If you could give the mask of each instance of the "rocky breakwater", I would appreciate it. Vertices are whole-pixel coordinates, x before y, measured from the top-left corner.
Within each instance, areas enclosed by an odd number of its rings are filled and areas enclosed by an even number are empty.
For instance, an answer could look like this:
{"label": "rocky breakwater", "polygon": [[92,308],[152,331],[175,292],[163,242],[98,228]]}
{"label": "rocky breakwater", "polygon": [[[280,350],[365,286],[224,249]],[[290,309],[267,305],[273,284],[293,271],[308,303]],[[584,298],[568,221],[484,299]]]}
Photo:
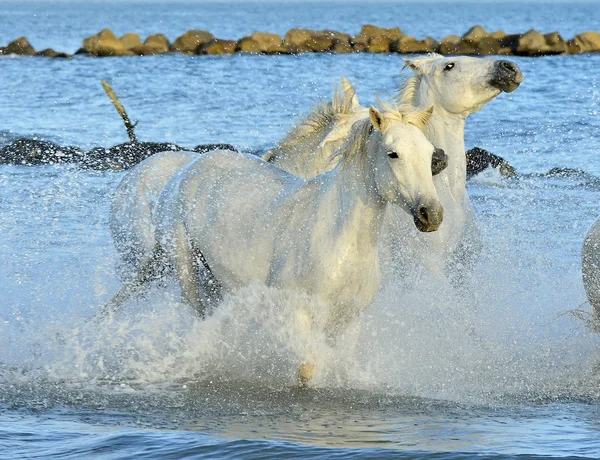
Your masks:
{"label": "rocky breakwater", "polygon": [[[382,53],[421,54],[435,52],[445,55],[460,55],[483,56],[492,55],[539,56],[590,53],[600,53],[600,33],[593,31],[583,32],[568,40],[562,37],[558,32],[542,33],[533,29],[521,34],[508,34],[501,30],[490,32],[477,24],[461,36],[451,35],[438,40],[432,37],[419,39],[406,34],[399,28],[384,28],[365,24],[357,35],[329,30],[290,29],[284,36],[265,32],[257,32],[237,40],[217,38],[210,32],[202,30],[189,30],[172,42],[163,34],[152,35],[143,40],[137,33],[128,33],[118,38],[110,29],[105,29],[94,35],[83,40],[82,46],[75,54],[99,57],[118,56],[143,56],[173,53],[192,55],[229,55],[237,53],[270,55],[276,54],[327,53],[339,54],[354,53]],[[60,57],[72,57],[67,54],[48,49],[37,52],[24,36],[0,48],[0,55],[14,55]]]}

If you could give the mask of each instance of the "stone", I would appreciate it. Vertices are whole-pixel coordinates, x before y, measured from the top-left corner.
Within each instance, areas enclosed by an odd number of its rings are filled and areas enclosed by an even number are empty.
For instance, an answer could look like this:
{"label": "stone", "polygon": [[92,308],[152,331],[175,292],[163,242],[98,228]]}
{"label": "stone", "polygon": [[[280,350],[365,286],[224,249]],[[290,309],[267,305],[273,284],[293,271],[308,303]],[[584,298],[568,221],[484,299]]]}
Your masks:
{"label": "stone", "polygon": [[153,54],[163,54],[168,52],[170,48],[170,43],[168,39],[165,35],[161,34],[155,34],[150,36],[145,40],[143,45],[148,49],[152,50]]}
{"label": "stone", "polygon": [[[568,52],[568,47],[562,38],[558,33],[548,34],[546,36],[535,30],[533,29],[521,36],[513,50],[516,55],[527,56],[535,56],[561,54]],[[550,44],[546,41],[550,39]]]}
{"label": "stone", "polygon": [[503,158],[478,147],[474,147],[466,152],[467,163],[466,161],[467,180],[491,167],[498,170],[503,177],[515,178],[518,177],[516,170],[510,163]]}
{"label": "stone", "polygon": [[157,52],[156,48],[150,47],[146,45],[142,44],[134,47],[129,50],[130,51],[135,55],[142,56],[146,56],[153,55],[162,54],[164,53]]}
{"label": "stone", "polygon": [[392,42],[389,38],[381,36],[382,37],[377,37],[370,39],[368,46],[368,53],[386,53],[390,52],[390,46]]}
{"label": "stone", "polygon": [[193,148],[193,151],[200,153],[205,153],[209,151],[216,150],[227,150],[237,152],[238,150],[231,144],[218,143],[216,144],[200,144]]}
{"label": "stone", "polygon": [[391,41],[398,40],[404,35],[400,28],[383,28],[372,25],[364,25],[361,29],[359,36],[364,38],[368,40],[369,43],[371,39],[381,38],[386,38]]}
{"label": "stone", "polygon": [[212,55],[218,55],[231,54],[235,53],[237,42],[232,40],[213,39],[209,42],[200,45],[197,51],[197,54]]}
{"label": "stone", "polygon": [[567,45],[569,54],[578,54],[582,53],[581,44],[574,38],[567,42]]}
{"label": "stone", "polygon": [[568,44],[558,32],[554,32],[550,33],[544,34],[544,36],[547,46],[551,49],[553,54],[569,54],[569,49]]}
{"label": "stone", "polygon": [[418,40],[413,37],[405,35],[398,40],[399,41],[392,42],[391,51],[403,54],[422,54],[436,52],[439,50],[439,43],[431,37],[427,37],[425,40]]}
{"label": "stone", "polygon": [[314,31],[306,29],[292,29],[287,32],[284,40],[284,44],[287,51],[294,54],[306,52],[327,52],[332,50],[336,43],[334,37],[331,33]]}
{"label": "stone", "polygon": [[593,31],[589,31],[581,34],[576,35],[573,40],[576,45],[580,48],[582,53],[593,52],[600,52],[600,33]]}
{"label": "stone", "polygon": [[15,40],[11,42],[5,47],[0,48],[0,55],[7,55],[11,54],[20,55],[35,55],[35,50],[31,44],[28,41],[26,37],[20,37]]}
{"label": "stone", "polygon": [[58,163],[75,163],[81,161],[83,153],[79,148],[70,146],[61,146],[53,142],[42,140],[26,138],[19,138],[0,149],[0,164],[27,165],[60,164]]}
{"label": "stone", "polygon": [[489,36],[488,32],[480,25],[476,25],[470,29],[463,35],[462,40],[476,42],[484,38]]}
{"label": "stone", "polygon": [[505,31],[499,30],[490,34],[489,33],[489,37],[494,38],[499,40],[503,39],[506,35]]}
{"label": "stone", "polygon": [[340,41],[335,44],[333,49],[332,52],[339,54],[347,54],[355,52],[355,50],[349,42],[342,42]]}
{"label": "stone", "polygon": [[175,151],[184,150],[184,148],[174,144],[168,143],[142,142],[128,143],[119,144],[109,148],[100,147],[96,147],[85,153],[81,163],[82,168],[101,170],[123,170],[128,169],[152,155],[159,152],[166,151]]}
{"label": "stone", "polygon": [[479,39],[475,44],[475,54],[481,56],[498,55],[502,47],[499,39],[489,36]]}
{"label": "stone", "polygon": [[307,41],[311,39],[313,31],[305,29],[291,29],[286,33],[284,41],[287,47],[292,46],[300,47],[305,45]]}
{"label": "stone", "polygon": [[133,53],[125,48],[122,43],[114,34],[110,29],[105,29],[95,35],[87,38],[83,40],[83,47],[88,54],[95,56],[118,56],[133,55]]}
{"label": "stone", "polygon": [[124,35],[119,39],[122,44],[123,44],[124,48],[129,50],[135,47],[141,47],[142,43],[139,34],[133,33],[129,33]]}
{"label": "stone", "polygon": [[259,52],[265,54],[280,54],[285,52],[285,48],[284,46],[282,37],[276,34],[267,33],[263,32],[255,32],[249,38],[255,42],[256,42]]}
{"label": "stone", "polygon": [[48,48],[41,51],[35,53],[36,56],[55,58],[65,58],[69,59],[73,57],[72,56],[66,53],[60,52],[58,52],[50,48]]}
{"label": "stone", "polygon": [[176,52],[188,54],[195,54],[197,49],[202,45],[214,39],[214,35],[209,32],[201,30],[190,30],[176,39],[172,46],[172,50]]}
{"label": "stone", "polygon": [[475,46],[472,42],[468,43],[456,35],[452,35],[442,39],[440,43],[439,53],[445,55],[471,55],[476,54]]}
{"label": "stone", "polygon": [[244,37],[238,41],[236,47],[236,51],[243,53],[254,54],[259,54],[262,52],[260,44],[256,41],[250,37]]}

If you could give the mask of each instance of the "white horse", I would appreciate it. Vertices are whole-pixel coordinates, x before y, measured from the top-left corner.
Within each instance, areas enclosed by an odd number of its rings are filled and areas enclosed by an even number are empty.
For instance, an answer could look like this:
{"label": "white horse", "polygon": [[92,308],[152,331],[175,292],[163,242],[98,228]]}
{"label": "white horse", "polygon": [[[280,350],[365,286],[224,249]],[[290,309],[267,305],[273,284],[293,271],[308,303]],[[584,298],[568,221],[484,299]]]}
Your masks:
{"label": "white horse", "polygon": [[[448,155],[447,168],[433,179],[445,212],[444,224],[436,234],[417,236],[411,233],[408,221],[405,216],[391,209],[386,218],[386,234],[384,246],[388,261],[395,265],[419,265],[419,261],[426,261],[432,270],[437,270],[441,259],[446,265],[446,273],[453,277],[460,277],[461,269],[471,266],[479,253],[479,232],[471,202],[466,190],[466,161],[464,139],[464,128],[467,117],[478,111],[502,92],[510,92],[516,89],[524,78],[518,66],[510,61],[462,57],[449,57],[433,54],[427,57],[414,59],[405,59],[406,65],[417,74],[405,83],[398,96],[399,103],[409,104],[420,110],[433,104],[434,109],[432,118],[426,129],[426,135],[429,141]],[[302,177],[311,177],[335,166],[335,160],[318,158],[314,160],[316,165],[327,165],[326,169],[316,168],[308,160],[315,157],[306,157],[300,165],[305,171],[298,171],[298,164],[288,157],[282,157],[277,165]],[[354,112],[364,117],[363,112],[356,106]],[[394,248],[401,248],[400,254]],[[399,242],[398,237],[405,241]]]}
{"label": "white horse", "polygon": [[[158,197],[169,180],[183,167],[197,158],[198,153],[182,151],[170,151],[156,154],[139,163],[128,172],[116,190],[110,213],[110,230],[119,257],[118,272],[124,283],[120,290],[103,309],[101,316],[114,311],[123,302],[146,286],[147,282],[167,268],[157,263],[155,249],[157,244],[153,220]],[[360,106],[353,87],[343,76],[331,102],[320,104],[282,139],[273,150],[266,153],[264,157],[275,164],[285,163],[289,170],[300,177],[305,177],[302,170],[305,165],[311,165],[308,173],[313,178],[315,169],[330,170],[321,161],[330,162],[333,155],[340,146],[356,120],[365,118],[363,114],[369,110]],[[436,150],[436,170],[444,166],[438,160],[439,154]],[[361,116],[357,117],[356,110],[361,111]]]}
{"label": "white horse", "polygon": [[589,301],[593,308],[596,326],[600,329],[600,218],[598,218],[592,226],[585,237],[582,249],[582,272],[585,290]]}
{"label": "white horse", "polygon": [[[255,283],[314,295],[331,306],[323,332],[333,342],[373,299],[379,289],[378,239],[387,203],[396,204],[409,214],[418,229],[424,232],[436,231],[442,221],[442,210],[432,181],[431,162],[434,148],[421,132],[431,116],[431,109],[419,112],[387,111],[383,114],[371,106],[369,118],[356,123],[338,153],[340,161],[333,171],[305,181],[251,155],[225,151],[215,151],[201,156],[180,170],[166,186],[159,200],[155,221],[159,245],[176,272],[184,300],[204,316],[206,300],[215,294],[208,281],[216,280],[223,290],[228,291]],[[300,368],[300,381],[311,379],[314,356]]]}

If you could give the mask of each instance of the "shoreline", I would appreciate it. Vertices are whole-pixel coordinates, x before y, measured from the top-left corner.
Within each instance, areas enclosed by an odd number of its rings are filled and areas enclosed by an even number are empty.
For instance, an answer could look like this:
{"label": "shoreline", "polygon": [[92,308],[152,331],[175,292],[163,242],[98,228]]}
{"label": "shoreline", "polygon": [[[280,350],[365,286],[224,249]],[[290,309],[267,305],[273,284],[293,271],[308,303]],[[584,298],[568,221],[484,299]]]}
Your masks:
{"label": "shoreline", "polygon": [[[172,42],[163,34],[150,35],[143,42],[139,34],[128,33],[119,38],[109,29],[105,29],[95,35],[83,39],[82,46],[75,54],[92,57],[141,56],[170,54],[203,55],[228,55],[239,54],[262,55],[294,55],[308,53],[348,54],[357,53],[388,54],[419,54],[438,53],[444,55],[491,56],[520,56],[533,57],[553,55],[568,55],[600,53],[600,33],[593,31],[583,32],[568,40],[564,39],[558,32],[542,33],[533,29],[521,34],[507,34],[501,30],[490,33],[477,24],[461,36],[451,35],[443,38],[439,41],[432,37],[418,39],[403,33],[400,28],[383,28],[372,25],[363,25],[359,34],[354,35],[328,30],[291,29],[283,36],[265,32],[257,32],[237,40],[219,39],[206,30],[189,30]],[[71,59],[72,55],[49,48],[37,52],[25,37],[21,37],[0,48],[0,55],[34,56]]]}

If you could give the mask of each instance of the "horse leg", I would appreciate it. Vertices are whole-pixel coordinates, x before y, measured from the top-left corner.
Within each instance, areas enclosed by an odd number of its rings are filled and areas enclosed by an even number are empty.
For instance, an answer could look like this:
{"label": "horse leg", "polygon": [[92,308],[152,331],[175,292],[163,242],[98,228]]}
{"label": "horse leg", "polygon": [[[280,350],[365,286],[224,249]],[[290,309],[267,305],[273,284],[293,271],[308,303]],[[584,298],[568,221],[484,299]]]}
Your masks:
{"label": "horse leg", "polygon": [[305,310],[297,312],[297,318],[301,332],[304,336],[305,341],[308,345],[308,347],[305,360],[300,363],[297,374],[297,379],[300,386],[306,387],[315,374],[315,367],[316,357],[314,351],[312,349],[313,345],[312,338],[312,320],[309,313]]}
{"label": "horse leg", "polygon": [[157,247],[151,256],[146,261],[142,263],[134,278],[125,282],[118,292],[102,308],[100,312],[92,317],[96,320],[100,320],[105,318],[110,315],[115,313],[121,306],[125,302],[135,295],[139,294],[158,273],[157,269],[160,261],[159,249]]}
{"label": "horse leg", "polygon": [[204,256],[196,246],[192,244],[192,249],[196,263],[199,268],[199,280],[201,288],[200,291],[201,301],[206,307],[211,306],[221,300],[221,296],[222,288],[221,284],[213,274]]}
{"label": "horse leg", "polygon": [[178,224],[174,230],[172,244],[173,244],[174,256],[173,260],[183,299],[187,304],[191,306],[199,317],[203,319],[205,316],[205,306],[200,296],[200,281],[198,260],[194,253],[192,245],[188,242],[183,224]]}

